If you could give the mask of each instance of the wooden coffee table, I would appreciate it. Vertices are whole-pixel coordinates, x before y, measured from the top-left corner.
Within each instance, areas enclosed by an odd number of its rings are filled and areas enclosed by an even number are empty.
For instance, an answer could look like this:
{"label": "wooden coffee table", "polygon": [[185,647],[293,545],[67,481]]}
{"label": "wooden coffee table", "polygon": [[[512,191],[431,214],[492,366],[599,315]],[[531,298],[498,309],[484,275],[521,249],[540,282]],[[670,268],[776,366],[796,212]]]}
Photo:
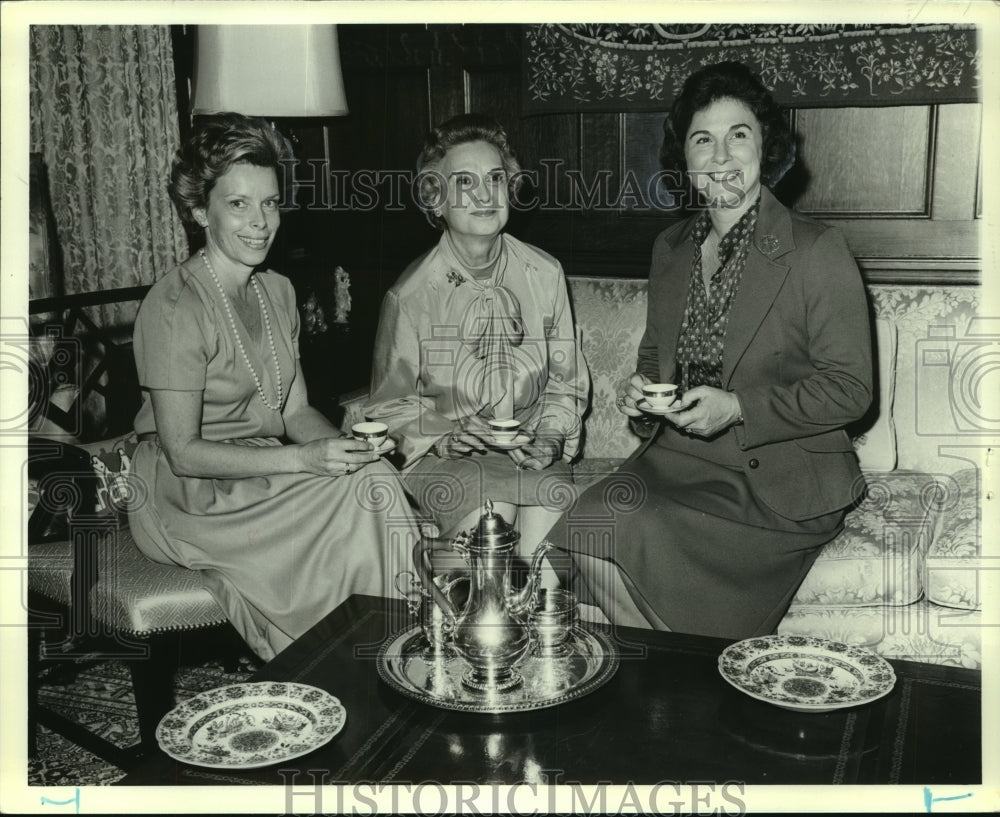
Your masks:
{"label": "wooden coffee table", "polygon": [[496,783],[624,784],[653,785],[662,781],[737,781],[748,784],[977,784],[981,782],[981,692],[979,671],[892,660],[898,681],[890,694],[870,704],[827,713],[794,713],[751,699],[732,688],[717,672],[717,657],[729,641],[703,637],[627,629],[616,631],[622,653],[621,666],[612,681],[585,697],[556,707],[526,713],[486,715],[442,710],[404,697],[379,680],[375,660],[378,646],[389,635],[413,624],[401,603],[355,595],[259,671],[252,679],[294,681],[323,688],[339,698],[348,712],[344,729],[325,746],[303,757],[262,769],[243,771],[207,769],[186,765],[157,752],[121,781],[121,785],[285,784],[294,771],[321,770],[323,784],[375,781],[418,784],[424,781]]}

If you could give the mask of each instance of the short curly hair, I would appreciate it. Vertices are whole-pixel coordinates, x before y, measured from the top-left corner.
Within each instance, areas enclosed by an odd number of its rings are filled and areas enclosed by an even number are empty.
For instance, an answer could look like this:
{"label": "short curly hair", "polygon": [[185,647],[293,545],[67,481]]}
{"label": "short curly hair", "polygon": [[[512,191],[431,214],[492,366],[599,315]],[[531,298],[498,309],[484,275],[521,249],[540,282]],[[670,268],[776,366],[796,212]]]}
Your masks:
{"label": "short curly hair", "polygon": [[201,118],[196,129],[176,154],[172,166],[168,191],[181,219],[190,231],[195,232],[201,229],[194,218],[193,209],[207,206],[210,194],[218,179],[234,165],[245,164],[274,169],[280,175],[281,163],[292,157],[288,144],[282,135],[264,119],[226,112]]}
{"label": "short curly hair", "polygon": [[508,178],[510,195],[516,194],[523,180],[520,174],[520,165],[509,143],[506,131],[500,123],[491,117],[476,113],[468,113],[453,117],[429,132],[425,138],[422,151],[417,161],[419,185],[419,197],[418,204],[432,226],[443,231],[447,225],[445,219],[434,211],[433,202],[440,201],[441,194],[439,169],[448,150],[462,144],[479,141],[484,141],[496,147],[500,154],[503,166]]}
{"label": "short curly hair", "polygon": [[761,181],[769,187],[778,182],[794,161],[795,143],[784,110],[774,100],[771,94],[758,77],[743,63],[728,61],[707,66],[689,76],[663,124],[664,137],[660,152],[661,167],[666,170],[687,170],[684,154],[684,143],[693,117],[719,99],[733,99],[743,103],[752,111],[762,128]]}

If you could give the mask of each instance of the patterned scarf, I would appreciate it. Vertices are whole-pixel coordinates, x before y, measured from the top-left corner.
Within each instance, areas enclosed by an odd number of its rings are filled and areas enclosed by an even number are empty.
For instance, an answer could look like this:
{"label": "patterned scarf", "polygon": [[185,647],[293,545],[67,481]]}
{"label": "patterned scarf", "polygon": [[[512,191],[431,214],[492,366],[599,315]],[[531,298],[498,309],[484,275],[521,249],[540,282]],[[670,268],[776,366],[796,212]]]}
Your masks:
{"label": "patterned scarf", "polygon": [[711,228],[710,216],[706,211],[699,216],[692,234],[695,249],[684,316],[677,351],[677,362],[680,373],[680,387],[685,391],[698,385],[722,387],[722,354],[732,303],[739,288],[749,249],[756,226],[760,204],[759,198],[755,203],[726,234],[719,242],[719,270],[711,277],[707,291],[703,281],[702,268],[702,246]]}
{"label": "patterned scarf", "polygon": [[501,237],[501,248],[496,263],[496,272],[488,278],[478,280],[458,259],[452,247],[452,253],[466,281],[478,290],[477,296],[469,305],[461,320],[461,339],[480,363],[469,373],[468,394],[478,395],[476,412],[481,413],[488,408],[492,417],[509,418],[514,416],[514,360],[510,350],[521,345],[524,338],[524,329],[520,303],[515,294],[503,285],[508,259],[506,244]]}

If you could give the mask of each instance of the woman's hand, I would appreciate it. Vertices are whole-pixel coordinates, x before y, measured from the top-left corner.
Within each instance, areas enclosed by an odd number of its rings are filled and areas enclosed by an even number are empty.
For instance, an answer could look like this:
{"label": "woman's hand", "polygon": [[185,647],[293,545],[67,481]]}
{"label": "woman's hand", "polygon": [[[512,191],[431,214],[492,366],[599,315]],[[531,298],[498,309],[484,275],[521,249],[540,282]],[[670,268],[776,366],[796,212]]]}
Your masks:
{"label": "woman's hand", "polygon": [[563,451],[565,440],[564,436],[556,432],[548,431],[535,436],[531,442],[520,448],[511,450],[509,454],[519,468],[535,470],[542,470],[561,458]]}
{"label": "woman's hand", "polygon": [[636,405],[638,401],[642,399],[643,395],[641,390],[643,385],[650,382],[649,378],[635,371],[627,380],[622,382],[619,386],[616,404],[619,411],[630,417],[643,417],[643,412]]}
{"label": "woman's hand", "polygon": [[736,423],[741,416],[741,409],[738,398],[734,393],[707,386],[697,386],[684,393],[679,399],[679,407],[677,411],[665,415],[664,419],[683,431],[701,437],[711,437]]}
{"label": "woman's hand", "polygon": [[447,459],[453,459],[474,453],[484,453],[488,450],[484,440],[490,433],[488,425],[476,416],[472,416],[460,421],[456,421],[454,430],[450,433],[439,439],[435,446],[435,450],[438,456]]}
{"label": "woman's hand", "polygon": [[375,450],[374,444],[367,441],[361,441],[351,438],[325,438],[297,446],[298,463],[300,471],[322,476],[340,476],[352,473],[379,459],[379,455]]}

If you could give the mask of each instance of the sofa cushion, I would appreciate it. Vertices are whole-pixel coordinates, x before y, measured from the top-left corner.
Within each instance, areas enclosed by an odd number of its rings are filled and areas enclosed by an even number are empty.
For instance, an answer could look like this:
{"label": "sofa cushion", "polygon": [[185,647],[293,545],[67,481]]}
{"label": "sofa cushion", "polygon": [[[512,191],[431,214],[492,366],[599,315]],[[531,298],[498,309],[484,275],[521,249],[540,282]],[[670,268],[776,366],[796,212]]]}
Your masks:
{"label": "sofa cushion", "polygon": [[133,431],[121,437],[104,440],[94,443],[81,444],[77,446],[89,453],[97,482],[96,487],[96,506],[95,511],[96,515],[124,516],[132,493],[136,488],[135,482],[129,480],[131,469],[131,459],[138,444],[137,437]]}
{"label": "sofa cushion", "polygon": [[911,605],[876,607],[792,607],[776,629],[782,635],[805,635],[824,638],[870,649],[887,658],[895,658],[977,669],[981,668],[982,628],[982,614],[977,611],[949,611],[922,600]]}
{"label": "sofa cushion", "polygon": [[846,516],[844,530],[824,547],[793,600],[793,606],[837,606],[908,605],[921,597],[922,564],[931,538],[933,501],[937,494],[937,483],[932,476],[918,472],[892,472],[867,475],[868,486],[864,500]]}
{"label": "sofa cushion", "polygon": [[895,324],[884,318],[877,318],[875,322],[875,342],[877,398],[872,408],[875,419],[870,420],[854,435],[853,442],[860,466],[864,472],[882,472],[894,470],[897,464],[896,433],[893,417],[896,371],[897,337]]}
{"label": "sofa cushion", "polygon": [[646,280],[582,278],[569,278],[569,285],[575,318],[581,333],[583,352],[591,373],[592,391],[588,413],[585,419],[584,451],[587,459],[613,457],[624,458],[637,448],[641,441],[631,430],[624,416],[616,408],[615,401],[621,381],[634,371],[638,347],[646,323]]}
{"label": "sofa cushion", "polygon": [[933,536],[926,559],[924,585],[928,599],[938,605],[968,610],[982,610],[981,578],[986,574],[981,552],[979,483],[978,472],[975,468],[960,470],[950,477],[939,477],[943,490],[936,516]]}

